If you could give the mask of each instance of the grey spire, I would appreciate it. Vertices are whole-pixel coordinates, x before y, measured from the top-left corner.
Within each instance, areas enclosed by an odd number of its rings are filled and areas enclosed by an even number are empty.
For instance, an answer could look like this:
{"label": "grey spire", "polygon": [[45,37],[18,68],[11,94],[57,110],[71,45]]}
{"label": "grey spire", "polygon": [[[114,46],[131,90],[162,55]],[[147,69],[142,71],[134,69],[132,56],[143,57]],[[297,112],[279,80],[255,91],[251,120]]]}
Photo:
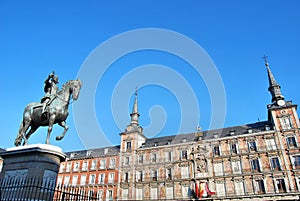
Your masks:
{"label": "grey spire", "polygon": [[131,125],[139,125],[138,119],[140,115],[138,112],[138,90],[136,87],[135,96],[134,103],[132,113],[130,114],[131,118]]}
{"label": "grey spire", "polygon": [[269,86],[268,90],[270,91],[272,98],[272,102],[274,102],[280,100],[284,100],[284,96],[281,93],[281,87],[276,81],[270,69],[268,62],[265,59],[265,65],[267,69],[269,82]]}

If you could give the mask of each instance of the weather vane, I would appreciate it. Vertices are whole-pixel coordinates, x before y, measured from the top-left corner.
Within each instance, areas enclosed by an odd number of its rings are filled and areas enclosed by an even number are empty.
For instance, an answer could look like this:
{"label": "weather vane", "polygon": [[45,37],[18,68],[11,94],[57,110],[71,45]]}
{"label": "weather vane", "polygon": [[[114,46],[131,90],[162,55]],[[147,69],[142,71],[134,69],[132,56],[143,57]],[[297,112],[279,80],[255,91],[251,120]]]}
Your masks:
{"label": "weather vane", "polygon": [[264,55],[262,58],[264,61],[266,66],[269,66],[268,60],[268,56]]}

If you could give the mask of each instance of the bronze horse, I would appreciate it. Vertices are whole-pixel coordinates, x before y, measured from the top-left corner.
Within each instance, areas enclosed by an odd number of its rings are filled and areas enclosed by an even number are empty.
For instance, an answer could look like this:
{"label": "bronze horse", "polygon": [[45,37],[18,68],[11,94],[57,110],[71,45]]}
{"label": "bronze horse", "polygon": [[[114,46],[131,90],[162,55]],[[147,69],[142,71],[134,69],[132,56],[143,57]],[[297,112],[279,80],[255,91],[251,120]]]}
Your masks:
{"label": "bronze horse", "polygon": [[[77,100],[78,98],[82,83],[79,79],[75,80],[71,80],[67,82],[63,85],[61,90],[56,94],[54,99],[50,101],[49,105],[46,109],[46,114],[44,117],[42,114],[42,104],[38,102],[33,102],[28,104],[25,109],[23,115],[23,120],[22,120],[18,134],[15,140],[15,146],[20,146],[23,139],[23,145],[28,145],[28,138],[41,126],[48,126],[47,138],[46,139],[46,144],[49,144],[50,139],[50,135],[54,124],[58,123],[64,130],[62,134],[56,137],[56,140],[60,140],[63,139],[68,129],[68,127],[65,121],[66,121],[68,114],[68,106],[70,102],[71,96],[72,95],[73,100]],[[30,126],[29,133],[27,131]]]}

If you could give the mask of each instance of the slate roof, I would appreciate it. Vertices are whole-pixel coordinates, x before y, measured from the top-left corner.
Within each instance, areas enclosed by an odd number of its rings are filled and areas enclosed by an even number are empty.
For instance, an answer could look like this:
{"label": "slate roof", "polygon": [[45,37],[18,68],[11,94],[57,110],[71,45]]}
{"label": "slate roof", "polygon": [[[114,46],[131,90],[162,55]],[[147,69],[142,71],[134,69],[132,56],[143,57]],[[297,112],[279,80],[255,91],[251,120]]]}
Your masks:
{"label": "slate roof", "polygon": [[112,146],[110,147],[98,148],[94,149],[82,150],[78,151],[66,152],[67,158],[70,160],[75,159],[79,159],[90,158],[107,156],[118,155],[120,151],[120,146]]}
{"label": "slate roof", "polygon": [[[217,138],[222,138],[230,136],[236,136],[245,134],[250,133],[249,131],[250,129],[252,133],[263,132],[261,131],[266,131],[266,126],[268,126],[272,131],[272,123],[268,121],[262,121],[264,122],[260,122],[249,124],[238,126],[229,127],[225,128],[199,132],[202,133],[202,139],[205,140],[210,140],[215,138],[214,135],[217,135]],[[197,141],[196,133],[190,133],[188,134],[181,134],[168,136],[153,138],[147,139],[145,143],[143,144],[141,148],[148,148],[152,147],[168,145],[185,143],[190,142]]]}
{"label": "slate roof", "polygon": [[252,133],[256,133],[264,131],[266,131],[266,127],[270,127],[269,128],[271,131],[273,128],[272,123],[269,121],[263,121],[261,122],[257,122],[255,123],[238,126],[229,127],[225,128],[207,131],[204,131],[203,134],[203,139],[206,140],[207,140],[215,138],[214,135],[217,135],[218,138],[222,138],[230,136],[236,136],[250,133],[249,131],[250,129]]}
{"label": "slate roof", "polygon": [[[264,121],[243,125],[230,127],[199,132],[196,134],[202,133],[202,140],[211,140],[217,138],[222,138],[230,136],[237,136],[250,133],[249,130],[251,130],[251,133],[256,133],[266,131],[266,126],[268,126],[270,130],[273,130],[272,123],[269,121]],[[153,138],[148,138],[146,141],[140,148],[148,148],[160,146],[181,144],[184,143],[193,142],[198,140],[195,132],[193,133],[165,136]],[[65,153],[70,160],[74,159],[87,158],[100,157],[112,155],[118,155],[120,151],[120,145],[116,146],[112,146],[110,147],[93,149],[77,151],[69,152]],[[107,152],[105,154],[105,148]]]}

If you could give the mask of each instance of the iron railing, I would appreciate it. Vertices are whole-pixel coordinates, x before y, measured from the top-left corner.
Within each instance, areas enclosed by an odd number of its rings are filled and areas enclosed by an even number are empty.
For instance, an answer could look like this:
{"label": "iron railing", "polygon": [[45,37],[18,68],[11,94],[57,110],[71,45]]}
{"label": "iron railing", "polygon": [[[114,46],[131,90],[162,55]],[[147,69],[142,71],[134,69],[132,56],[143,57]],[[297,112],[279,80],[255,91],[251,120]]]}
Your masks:
{"label": "iron railing", "polygon": [[[31,178],[30,179],[26,178],[21,178],[13,179],[3,179],[0,183],[0,200],[3,201],[33,201],[31,200],[38,201],[96,201],[104,199],[95,189],[88,187],[69,186],[63,185],[56,185],[56,181],[52,180],[39,179]],[[108,200],[114,200],[113,198]]]}

